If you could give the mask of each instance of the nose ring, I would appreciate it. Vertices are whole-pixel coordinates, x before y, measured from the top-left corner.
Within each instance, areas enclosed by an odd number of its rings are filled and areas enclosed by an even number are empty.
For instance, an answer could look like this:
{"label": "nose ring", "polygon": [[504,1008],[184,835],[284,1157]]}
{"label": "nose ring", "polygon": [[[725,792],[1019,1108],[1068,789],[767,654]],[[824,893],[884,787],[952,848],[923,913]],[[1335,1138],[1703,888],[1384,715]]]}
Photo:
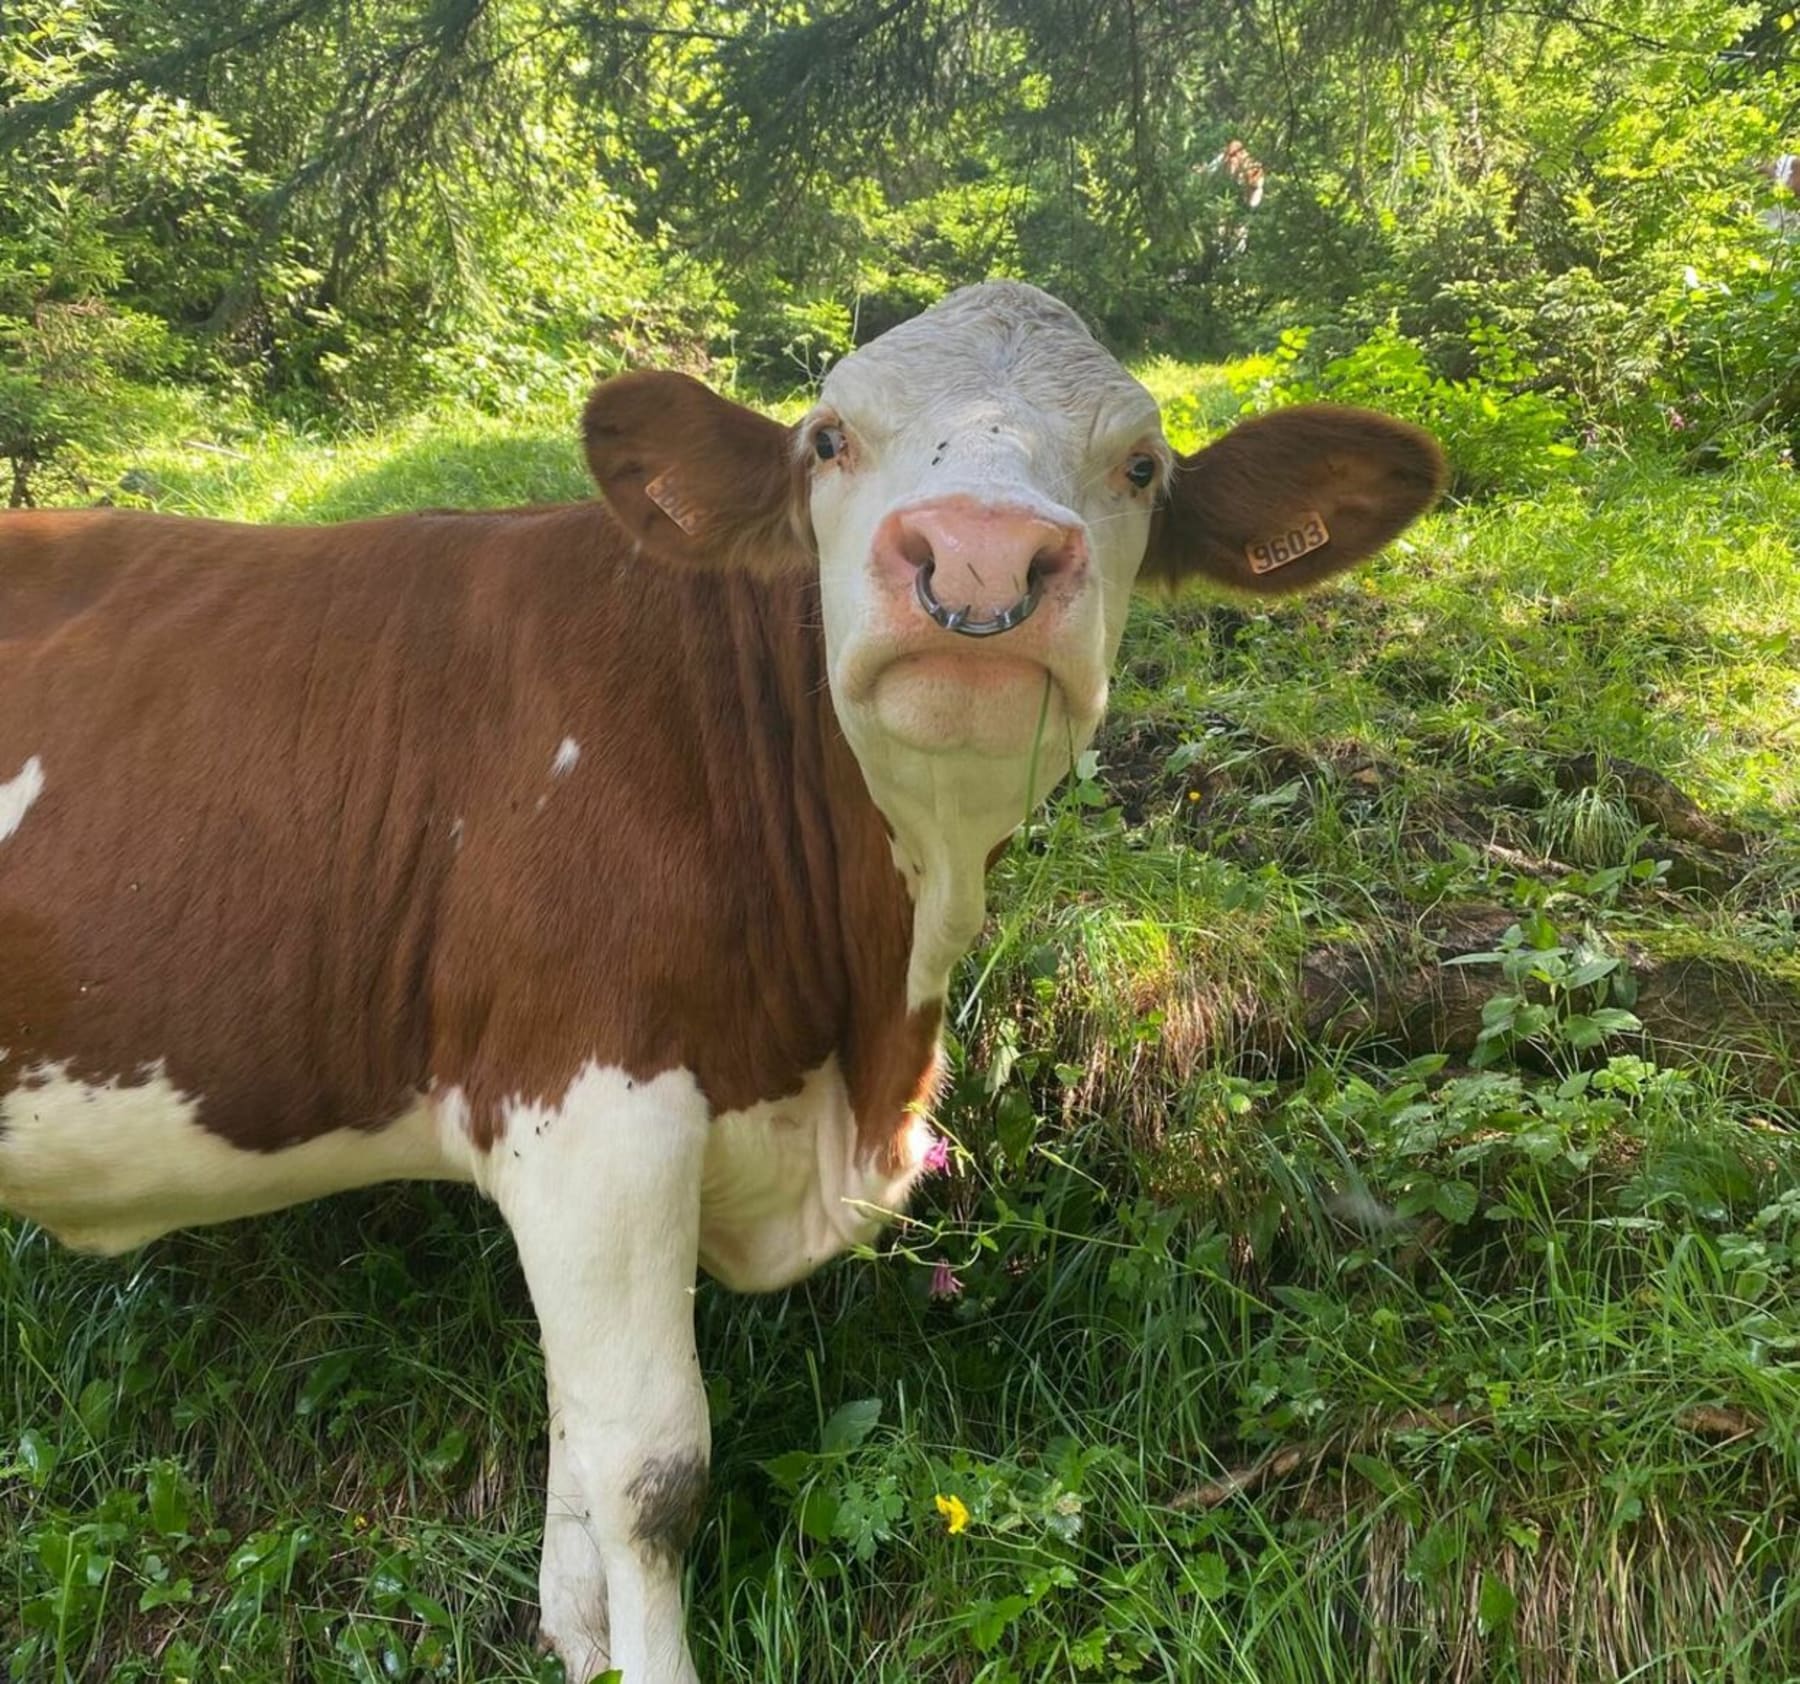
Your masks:
{"label": "nose ring", "polygon": [[950,609],[940,602],[931,588],[932,565],[928,562],[917,568],[915,575],[915,594],[920,606],[935,623],[945,630],[972,637],[988,637],[1012,630],[1030,616],[1041,600],[1042,584],[1035,567],[1029,572],[1026,591],[1013,604],[987,619],[970,619],[972,604]]}

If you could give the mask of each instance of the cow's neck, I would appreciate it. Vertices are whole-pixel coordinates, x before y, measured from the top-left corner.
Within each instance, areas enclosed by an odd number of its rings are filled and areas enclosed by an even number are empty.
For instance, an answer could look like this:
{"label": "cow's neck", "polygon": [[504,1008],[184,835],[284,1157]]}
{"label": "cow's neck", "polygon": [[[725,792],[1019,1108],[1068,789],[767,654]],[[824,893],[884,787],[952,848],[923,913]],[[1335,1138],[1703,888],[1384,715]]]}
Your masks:
{"label": "cow's neck", "polygon": [[963,753],[926,753],[864,725],[859,731],[853,722],[848,728],[866,786],[892,837],[894,858],[914,900],[913,933],[907,973],[907,999],[912,1008],[944,1000],[953,966],[975,944],[985,918],[985,877],[989,865],[1021,822],[1057,782],[1069,764],[1070,746],[1045,739],[1031,756],[995,758]]}
{"label": "cow's neck", "polygon": [[913,898],[912,939],[907,970],[907,1002],[913,1008],[944,999],[953,966],[977,940],[985,917],[985,876],[989,860],[1026,813],[1023,778],[1014,791],[1005,768],[901,750],[866,753],[863,764],[870,793],[891,831],[894,857]]}

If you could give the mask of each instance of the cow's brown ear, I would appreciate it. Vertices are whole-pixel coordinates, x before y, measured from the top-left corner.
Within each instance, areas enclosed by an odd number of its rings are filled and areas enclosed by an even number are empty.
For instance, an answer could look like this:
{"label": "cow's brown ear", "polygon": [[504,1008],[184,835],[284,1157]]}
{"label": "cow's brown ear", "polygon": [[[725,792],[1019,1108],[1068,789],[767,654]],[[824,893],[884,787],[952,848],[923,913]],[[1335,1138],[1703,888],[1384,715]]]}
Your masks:
{"label": "cow's brown ear", "polygon": [[666,559],[692,565],[748,567],[767,574],[812,564],[812,546],[803,497],[805,481],[792,430],[718,395],[696,379],[675,372],[641,372],[617,376],[598,385],[585,408],[582,433],[590,470],[617,519],[644,548]]}
{"label": "cow's brown ear", "polygon": [[1271,594],[1303,589],[1372,555],[1430,507],[1444,484],[1445,460],[1434,439],[1419,428],[1367,410],[1327,405],[1286,408],[1242,423],[1214,443],[1177,462],[1165,500],[1156,511],[1139,580],[1177,584],[1198,578],[1252,592]]}

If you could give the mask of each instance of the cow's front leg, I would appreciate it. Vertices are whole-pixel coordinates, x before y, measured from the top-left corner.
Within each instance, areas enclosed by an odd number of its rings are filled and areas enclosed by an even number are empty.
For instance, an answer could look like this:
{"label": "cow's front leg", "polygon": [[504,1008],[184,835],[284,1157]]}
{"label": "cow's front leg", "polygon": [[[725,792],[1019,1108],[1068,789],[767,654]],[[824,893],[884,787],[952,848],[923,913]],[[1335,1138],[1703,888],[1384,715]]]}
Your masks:
{"label": "cow's front leg", "polygon": [[672,1072],[645,1083],[589,1067],[556,1106],[515,1106],[493,1151],[491,1189],[512,1226],[540,1323],[546,1363],[552,1440],[542,1588],[544,1636],[563,1658],[572,1684],[614,1666],[630,1684],[694,1684],[680,1597],[681,1559],[704,1505],[708,1458],[707,1414],[693,1334],[693,1298],[707,1109],[691,1078]]}
{"label": "cow's front leg", "polygon": [[540,1582],[541,1635],[544,1646],[554,1648],[564,1661],[567,1679],[577,1684],[610,1668],[609,1622],[604,1570],[584,1491],[574,1477],[566,1449],[567,1428],[553,1388],[549,1397],[549,1459]]}

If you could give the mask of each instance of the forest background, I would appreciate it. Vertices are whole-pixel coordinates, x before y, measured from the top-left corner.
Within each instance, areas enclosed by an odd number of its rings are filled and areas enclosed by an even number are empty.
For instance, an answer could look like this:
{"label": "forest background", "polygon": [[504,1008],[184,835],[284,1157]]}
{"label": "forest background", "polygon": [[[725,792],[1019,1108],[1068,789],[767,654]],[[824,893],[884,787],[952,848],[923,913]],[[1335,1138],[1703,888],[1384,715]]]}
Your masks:
{"label": "forest background", "polygon": [[[1800,221],[1800,202],[1769,178],[1800,122],[1795,11],[1779,3],[1429,0],[884,0],[884,4],[556,5],[537,0],[255,0],[11,0],[0,26],[0,443],[15,502],[84,475],[83,452],[156,423],[144,394],[177,382],[315,426],[365,425],[443,395],[503,413],[548,396],[572,403],[596,374],[633,363],[672,363],[771,396],[806,387],[832,359],[959,284],[994,275],[1024,276],[1070,300],[1121,354],[1213,359],[1278,349],[1292,376],[1418,415],[1448,431],[1469,491],[1534,474],[1546,450],[1633,439],[1726,454],[1773,445],[1800,412],[1800,306],[1792,261],[1770,224]],[[1255,161],[1261,202],[1227,158],[1234,141]]]}

